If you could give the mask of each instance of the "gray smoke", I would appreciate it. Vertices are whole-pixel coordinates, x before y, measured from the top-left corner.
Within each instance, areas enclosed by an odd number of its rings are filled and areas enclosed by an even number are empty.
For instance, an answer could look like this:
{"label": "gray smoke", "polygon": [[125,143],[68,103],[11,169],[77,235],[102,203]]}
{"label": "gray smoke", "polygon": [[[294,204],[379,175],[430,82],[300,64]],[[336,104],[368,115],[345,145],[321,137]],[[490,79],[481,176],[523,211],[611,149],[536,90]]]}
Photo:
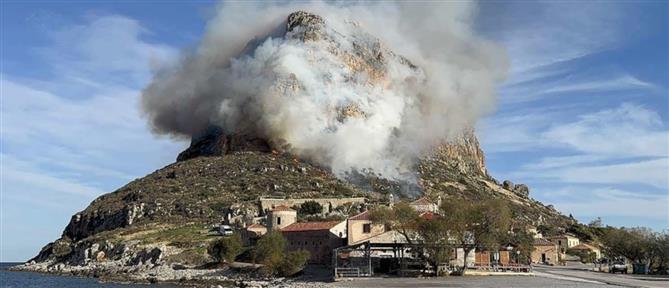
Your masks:
{"label": "gray smoke", "polygon": [[[339,173],[355,169],[369,168],[390,178],[398,178],[407,173],[415,158],[434,145],[459,136],[463,130],[474,125],[479,118],[493,110],[495,102],[495,88],[504,78],[508,67],[505,51],[496,45],[477,36],[473,28],[476,12],[475,3],[326,3],[322,2],[270,4],[233,2],[219,4],[215,17],[208,23],[204,37],[195,49],[184,53],[178,64],[158,72],[142,96],[143,109],[154,132],[184,138],[195,136],[211,125],[222,127],[225,132],[250,135],[267,139],[272,144],[304,158],[313,160]],[[286,31],[286,16],[299,9],[322,16],[325,23],[321,37],[314,41],[303,41],[305,30]],[[385,52],[378,62],[359,62],[361,52]]]}

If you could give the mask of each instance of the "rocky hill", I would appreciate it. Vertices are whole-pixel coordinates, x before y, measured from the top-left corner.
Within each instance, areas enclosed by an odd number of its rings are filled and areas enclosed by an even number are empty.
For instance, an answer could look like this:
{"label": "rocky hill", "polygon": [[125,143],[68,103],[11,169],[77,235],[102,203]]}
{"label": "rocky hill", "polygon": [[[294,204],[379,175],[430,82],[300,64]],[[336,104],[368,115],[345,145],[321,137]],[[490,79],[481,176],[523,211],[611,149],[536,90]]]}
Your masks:
{"label": "rocky hill", "polygon": [[[87,208],[73,216],[60,238],[44,247],[34,259],[17,269],[46,272],[92,275],[125,275],[133,280],[151,278],[159,280],[172,280],[190,276],[176,271],[178,267],[193,267],[204,265],[211,260],[206,251],[209,242],[216,238],[207,234],[210,224],[219,223],[227,217],[247,213],[262,216],[254,202],[261,196],[274,196],[295,198],[366,196],[370,203],[384,201],[389,193],[410,199],[424,195],[442,195],[446,198],[459,197],[475,201],[492,198],[508,199],[518,225],[536,225],[566,226],[572,220],[530,198],[528,186],[505,182],[501,184],[489,175],[485,167],[484,154],[473,131],[465,131],[462,136],[438,146],[414,164],[415,178],[401,181],[389,180],[372,172],[358,171],[344,176],[335,174],[307,159],[298,159],[285,144],[242,133],[230,133],[212,124],[198,136],[193,138],[191,146],[177,156],[178,161],[96,199]],[[413,69],[419,69],[407,60],[378,45],[357,45],[353,42],[353,53],[341,54],[354,70],[364,71],[373,78],[383,78],[383,60],[394,56]],[[302,12],[290,14],[287,23],[287,35],[308,41],[328,36],[319,32],[324,21],[318,16]],[[354,104],[338,110],[340,118],[366,117]]]}

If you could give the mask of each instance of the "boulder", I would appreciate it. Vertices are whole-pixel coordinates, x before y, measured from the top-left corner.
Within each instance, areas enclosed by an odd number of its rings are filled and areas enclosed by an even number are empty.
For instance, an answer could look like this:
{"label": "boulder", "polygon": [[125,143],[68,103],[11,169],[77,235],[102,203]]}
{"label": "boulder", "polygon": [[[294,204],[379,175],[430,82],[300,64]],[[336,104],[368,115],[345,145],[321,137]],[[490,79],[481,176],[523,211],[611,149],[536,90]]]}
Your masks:
{"label": "boulder", "polygon": [[513,191],[514,187],[514,183],[509,180],[504,180],[502,184],[503,188],[509,190],[509,191]]}
{"label": "boulder", "polygon": [[519,184],[514,186],[513,191],[515,194],[524,198],[530,197],[529,196],[529,188],[527,185],[523,184]]}

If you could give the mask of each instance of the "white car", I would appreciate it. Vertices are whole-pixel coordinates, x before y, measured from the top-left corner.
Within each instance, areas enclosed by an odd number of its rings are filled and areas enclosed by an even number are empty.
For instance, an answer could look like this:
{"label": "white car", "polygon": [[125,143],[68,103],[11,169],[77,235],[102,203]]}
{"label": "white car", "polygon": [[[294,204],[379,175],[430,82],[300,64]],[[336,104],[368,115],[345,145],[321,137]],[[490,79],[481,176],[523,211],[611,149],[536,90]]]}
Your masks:
{"label": "white car", "polygon": [[218,234],[226,236],[235,234],[234,233],[234,231],[232,227],[228,225],[222,225],[218,227]]}

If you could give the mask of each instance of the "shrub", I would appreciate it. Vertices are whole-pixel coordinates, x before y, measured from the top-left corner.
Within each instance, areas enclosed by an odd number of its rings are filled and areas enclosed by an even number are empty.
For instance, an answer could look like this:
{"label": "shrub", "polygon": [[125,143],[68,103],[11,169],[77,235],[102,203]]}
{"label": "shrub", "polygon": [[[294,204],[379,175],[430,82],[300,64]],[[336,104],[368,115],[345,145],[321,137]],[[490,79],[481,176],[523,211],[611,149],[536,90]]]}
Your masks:
{"label": "shrub", "polygon": [[301,271],[305,266],[310,257],[310,253],[305,250],[297,250],[299,251],[294,251],[286,253],[285,257],[283,259],[282,264],[277,272],[282,276],[286,277],[287,276],[291,276]]}
{"label": "shrub", "polygon": [[596,258],[596,254],[597,253],[588,251],[572,249],[569,249],[566,251],[568,255],[578,256],[580,258],[580,262],[585,263],[592,263]]}
{"label": "shrub", "polygon": [[298,213],[305,215],[311,215],[318,214],[322,213],[323,209],[322,205],[314,201],[307,201],[300,205],[300,207]]}
{"label": "shrub", "polygon": [[67,239],[59,239],[54,242],[52,247],[53,255],[54,255],[59,258],[63,258],[71,254],[73,250],[72,251],[71,242]]}
{"label": "shrub", "polygon": [[303,269],[310,257],[309,252],[302,250],[285,253],[286,241],[282,234],[270,232],[261,238],[257,243],[255,251],[255,257],[263,266],[262,272],[267,275],[291,276]]}
{"label": "shrub", "polygon": [[233,262],[238,255],[242,252],[242,245],[240,236],[237,234],[222,238],[211,243],[209,247],[208,252],[216,261],[221,262],[225,261],[229,262]]}

